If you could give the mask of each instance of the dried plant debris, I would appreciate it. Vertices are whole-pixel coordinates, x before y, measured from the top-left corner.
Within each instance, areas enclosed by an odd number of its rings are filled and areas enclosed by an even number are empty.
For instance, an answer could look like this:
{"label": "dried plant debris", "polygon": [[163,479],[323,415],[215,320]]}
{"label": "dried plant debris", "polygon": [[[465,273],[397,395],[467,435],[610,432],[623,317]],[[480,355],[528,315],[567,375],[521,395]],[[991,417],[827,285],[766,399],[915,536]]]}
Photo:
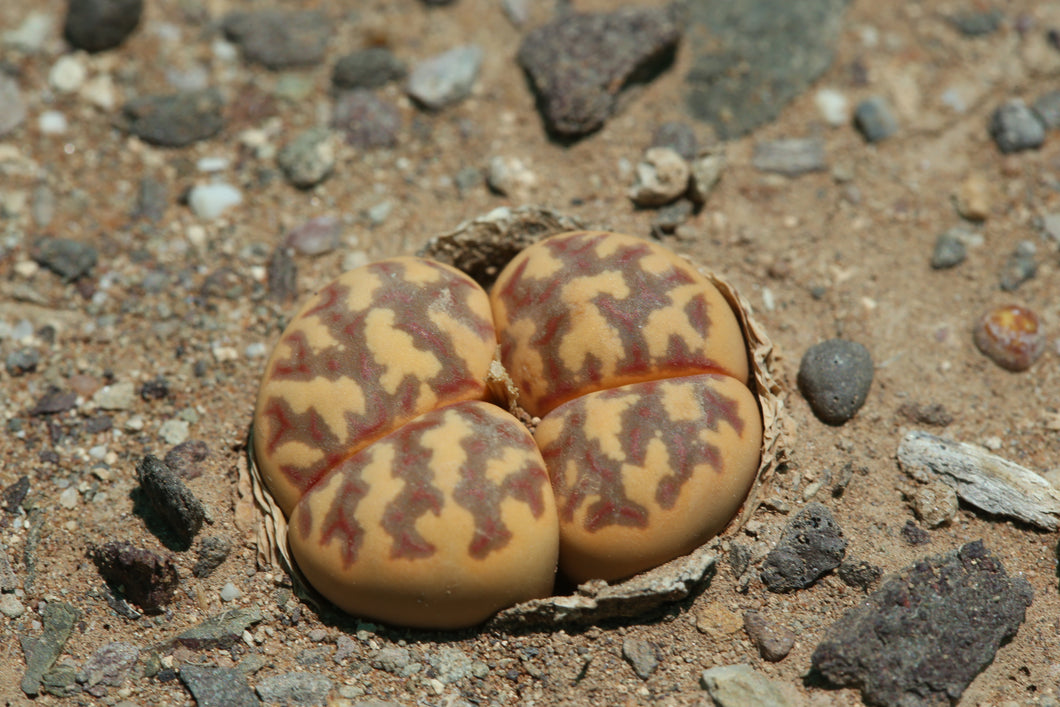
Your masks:
{"label": "dried plant debris", "polygon": [[978,509],[991,514],[1012,518],[1046,531],[1054,531],[1060,528],[1060,492],[1035,472],[970,444],[947,440],[925,432],[914,430],[906,435],[899,447],[897,456],[901,468],[915,480],[924,483],[937,479],[954,489],[961,500]]}
{"label": "dried plant debris", "polygon": [[978,673],[991,664],[1000,645],[1015,635],[1033,598],[1030,584],[1022,577],[1010,578],[999,561],[986,551],[981,541],[975,541],[943,556],[921,560],[886,582],[857,607],[848,611],[827,630],[825,639],[818,645],[811,658],[814,671],[836,686],[859,687],[866,704],[878,705],[928,706],[955,703]]}

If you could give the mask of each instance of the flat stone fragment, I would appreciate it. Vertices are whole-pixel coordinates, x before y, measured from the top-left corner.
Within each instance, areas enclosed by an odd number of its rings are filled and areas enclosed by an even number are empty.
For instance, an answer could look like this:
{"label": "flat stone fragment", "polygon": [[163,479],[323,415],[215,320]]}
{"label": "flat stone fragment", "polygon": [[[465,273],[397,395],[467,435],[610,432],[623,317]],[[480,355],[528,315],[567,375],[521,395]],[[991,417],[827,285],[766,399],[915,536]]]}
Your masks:
{"label": "flat stone fragment", "polygon": [[956,703],[972,680],[992,662],[1000,645],[1015,635],[1034,594],[1026,578],[1010,578],[999,561],[986,551],[981,541],[975,541],[943,556],[923,559],[889,580],[857,607],[848,611],[826,631],[826,636],[811,656],[813,669],[835,686],[860,688],[865,703],[914,707]]}
{"label": "flat stone fragment", "polygon": [[252,11],[238,11],[227,14],[222,23],[224,31],[230,40],[239,45],[247,61],[260,64],[271,70],[278,70],[310,66],[321,63],[324,59],[331,30],[331,23],[325,15],[316,11],[264,9]]}
{"label": "flat stone fragment", "polygon": [[152,455],[145,455],[137,465],[137,474],[142,490],[153,508],[178,538],[185,543],[190,543],[201,528],[206,518],[206,511],[202,504],[172,469]]}
{"label": "flat stone fragment", "polygon": [[628,638],[623,641],[622,650],[623,656],[642,680],[646,680],[655,672],[659,665],[658,651],[653,643],[642,640]]}
{"label": "flat stone fragment", "polygon": [[124,682],[140,655],[140,648],[134,644],[118,641],[114,641],[104,645],[93,654],[85,663],[77,675],[77,681],[90,688],[101,683],[110,686],[119,686]]}
{"label": "flat stone fragment", "polygon": [[197,707],[253,707],[260,704],[260,700],[248,686],[246,677],[239,669],[202,666],[186,664],[181,667],[180,677],[195,699]]}
{"label": "flat stone fragment", "polygon": [[1037,114],[1033,111],[1020,99],[1010,99],[997,108],[991,116],[989,126],[989,133],[1002,153],[1009,153],[1038,148],[1045,140],[1045,127]]}
{"label": "flat stone fragment", "polygon": [[792,177],[807,173],[827,170],[827,165],[823,140],[816,138],[789,138],[755,143],[752,159],[752,165],[761,171],[777,173]]}
{"label": "flat stone fragment", "polygon": [[224,124],[223,111],[223,99],[216,89],[195,90],[172,94],[147,96],[130,101],[123,106],[122,116],[126,130],[147,142],[166,147],[183,147],[211,137],[220,131]]}
{"label": "flat stone fragment", "polygon": [[89,244],[67,238],[45,237],[36,242],[33,252],[33,259],[41,266],[50,270],[67,281],[72,281],[88,274],[96,264],[98,260],[98,252],[95,247]]}
{"label": "flat stone fragment", "polygon": [[577,14],[565,15],[528,33],[519,48],[517,60],[529,76],[539,100],[539,107],[549,133],[564,139],[578,138],[600,129],[614,111],[617,94],[633,79],[655,74],[671,62],[681,34],[677,8],[671,7],[649,9],[629,8],[606,14]]}
{"label": "flat stone fragment", "polygon": [[406,65],[385,47],[371,47],[350,53],[339,58],[333,67],[332,82],[335,88],[342,90],[362,88],[376,88],[391,82],[403,79],[407,73]]}
{"label": "flat stone fragment", "polygon": [[747,0],[740,2],[697,1],[689,3],[692,67],[685,78],[687,104],[693,116],[712,125],[719,139],[737,138],[774,119],[785,105],[804,91],[831,64],[847,0]]}
{"label": "flat stone fragment", "polygon": [[825,505],[815,502],[809,504],[791,519],[785,528],[775,548],[769,552],[763,564],[762,580],[770,591],[781,593],[809,587],[820,577],[839,566],[845,555],[847,543],[840,528]]}
{"label": "flat stone fragment", "polygon": [[703,688],[707,690],[717,707],[787,707],[790,703],[773,682],[747,664],[720,666],[703,671],[701,681]]}
{"label": "flat stone fragment", "polygon": [[258,694],[266,704],[290,705],[297,707],[308,707],[325,704],[326,698],[332,687],[332,681],[323,675],[296,671],[269,677],[259,682],[256,688]]}
{"label": "flat stone fragment", "polygon": [[411,71],[408,81],[408,92],[415,100],[428,109],[438,110],[457,103],[468,96],[479,74],[483,58],[483,50],[474,44],[455,48],[417,64]]}
{"label": "flat stone fragment", "polygon": [[71,605],[61,602],[49,602],[42,613],[43,631],[39,638],[22,635],[20,641],[26,664],[26,670],[21,681],[21,688],[25,694],[32,697],[40,693],[42,676],[50,669],[61,652],[73,629],[75,622],[81,617],[81,612]]}
{"label": "flat stone fragment", "polygon": [[1047,531],[1054,531],[1060,528],[1060,492],[1041,476],[1026,468],[972,445],[944,439],[926,432],[914,430],[908,433],[899,446],[897,456],[901,468],[916,480],[924,482],[939,480],[954,489],[961,500],[989,514],[1013,518]]}
{"label": "flat stone fragment", "polygon": [[172,639],[172,643],[180,644],[192,650],[227,649],[240,640],[243,631],[262,620],[263,615],[257,607],[248,609],[233,609],[208,619],[202,623],[184,631]]}
{"label": "flat stone fragment", "polygon": [[144,5],[143,0],[70,0],[64,25],[64,35],[73,47],[90,52],[98,52],[117,47],[135,30],[140,21]]}

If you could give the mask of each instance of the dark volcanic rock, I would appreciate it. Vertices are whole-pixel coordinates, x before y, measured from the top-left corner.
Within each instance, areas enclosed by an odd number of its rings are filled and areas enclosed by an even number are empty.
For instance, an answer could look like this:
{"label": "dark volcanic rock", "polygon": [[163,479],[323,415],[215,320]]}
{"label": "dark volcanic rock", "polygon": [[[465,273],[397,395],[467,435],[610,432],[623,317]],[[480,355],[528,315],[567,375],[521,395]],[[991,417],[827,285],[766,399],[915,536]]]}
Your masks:
{"label": "dark volcanic rock", "polygon": [[311,66],[321,63],[324,58],[332,25],[324,14],[316,11],[261,9],[262,10],[230,12],[223,20],[223,29],[229,39],[240,46],[246,59],[274,70]]}
{"label": "dark volcanic rock", "polygon": [[220,93],[213,88],[197,91],[187,91],[174,94],[146,96],[130,101],[123,106],[122,112],[125,129],[149,143],[167,147],[182,147],[208,138],[219,132],[224,125],[223,100]]}
{"label": "dark volcanic rock", "polygon": [[686,77],[688,106],[694,116],[711,124],[721,139],[738,137],[775,118],[783,107],[826,70],[831,63],[846,0],[747,0],[740,2],[716,2],[709,0],[695,0],[689,3],[691,23],[688,33],[692,43],[692,67]]}
{"label": "dark volcanic rock", "polygon": [[99,52],[119,46],[135,29],[140,21],[143,9],[143,0],[70,0],[64,25],[64,35],[73,47],[90,52]]}
{"label": "dark volcanic rock", "polygon": [[839,566],[837,573],[840,579],[849,586],[866,590],[879,580],[883,571],[878,567],[864,560],[846,560]]}
{"label": "dark volcanic rock", "polygon": [[90,550],[90,555],[104,580],[116,590],[120,589],[123,596],[150,614],[160,612],[172,599],[180,580],[174,562],[148,550],[135,547],[129,543],[115,541]]}
{"label": "dark volcanic rock", "polygon": [[198,559],[193,568],[193,575],[198,578],[208,577],[228,556],[233,548],[230,540],[223,536],[209,536],[202,540],[197,550]]}
{"label": "dark volcanic rock", "polygon": [[372,47],[352,52],[339,58],[333,69],[332,82],[336,89],[345,90],[361,88],[375,88],[404,78],[407,73],[406,65],[385,47]]}
{"label": "dark volcanic rock", "polygon": [[886,582],[857,607],[847,612],[830,628],[812,656],[812,667],[833,685],[858,687],[867,704],[878,705],[926,706],[954,704],[977,674],[991,663],[1000,645],[1015,635],[1034,596],[1029,583],[1022,577],[1010,578],[999,561],[986,551],[980,540],[945,555],[920,561]]}
{"label": "dark volcanic rock", "polygon": [[605,14],[581,14],[565,15],[528,33],[519,48],[517,60],[528,75],[538,96],[540,110],[550,133],[562,139],[578,138],[601,128],[614,110],[617,94],[630,82],[643,80],[656,74],[671,63],[682,32],[677,9],[672,7],[655,9],[624,9]]}
{"label": "dark volcanic rock", "polygon": [[764,562],[761,577],[769,590],[775,592],[787,592],[808,587],[820,577],[839,566],[845,555],[847,543],[840,528],[825,505],[811,502],[790,520],[775,548],[769,552]]}
{"label": "dark volcanic rock", "polygon": [[190,543],[201,528],[207,514],[201,503],[173,470],[163,462],[151,455],[147,455],[136,465],[139,482],[147,500],[172,531],[185,543]]}

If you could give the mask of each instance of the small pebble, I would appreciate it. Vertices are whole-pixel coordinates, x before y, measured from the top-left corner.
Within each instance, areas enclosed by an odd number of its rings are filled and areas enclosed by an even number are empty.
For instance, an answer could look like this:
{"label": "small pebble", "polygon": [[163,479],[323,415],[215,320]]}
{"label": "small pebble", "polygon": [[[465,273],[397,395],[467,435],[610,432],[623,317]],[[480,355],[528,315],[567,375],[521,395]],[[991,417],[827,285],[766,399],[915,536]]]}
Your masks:
{"label": "small pebble", "polygon": [[279,70],[311,66],[321,63],[324,59],[333,23],[321,12],[310,10],[286,10],[266,8],[247,11],[233,11],[223,17],[222,26],[227,38],[240,47],[246,60],[260,64],[271,70]]}
{"label": "small pebble", "polygon": [[811,172],[827,170],[824,141],[819,138],[789,138],[755,143],[751,164],[760,171],[777,173],[792,177]]}
{"label": "small pebble", "polygon": [[342,222],[334,216],[326,215],[311,219],[288,232],[284,242],[284,247],[293,249],[296,253],[312,256],[325,254],[333,251],[341,246]]}
{"label": "small pebble", "polygon": [[979,222],[984,221],[989,217],[991,209],[991,186],[985,177],[980,173],[973,173],[963,180],[956,194],[956,207],[959,214],[968,221]]}
{"label": "small pebble", "polygon": [[958,498],[956,492],[947,484],[939,482],[934,482],[918,486],[913,494],[912,503],[915,514],[928,528],[936,528],[950,523],[956,516],[958,509]]}
{"label": "small pebble", "polygon": [[98,260],[98,253],[95,247],[87,243],[65,238],[51,237],[43,237],[36,242],[32,255],[35,262],[57,274],[67,281],[72,281],[87,275],[95,266]]}
{"label": "small pebble", "polygon": [[343,90],[362,88],[376,88],[405,78],[407,71],[406,65],[385,47],[372,47],[352,52],[339,58],[335,64],[332,75],[332,82],[336,89]]}
{"label": "small pebble", "polygon": [[152,455],[145,455],[136,466],[137,476],[143,494],[157,517],[164,521],[167,527],[184,543],[189,544],[201,529],[207,515],[204,506],[172,469]]}
{"label": "small pebble", "polygon": [[973,329],[973,340],[977,348],[985,355],[1001,367],[1009,371],[1018,372],[1028,369],[1044,353],[1046,342],[1037,314],[1033,311],[1017,304],[1010,304],[997,307],[985,313],[976,323]]}
{"label": "small pebble", "polygon": [[9,618],[16,619],[23,615],[25,611],[25,607],[14,594],[4,594],[0,596],[0,613]]}
{"label": "small pebble", "polygon": [[827,424],[840,425],[852,418],[865,402],[874,374],[873,362],[869,351],[860,343],[839,339],[832,339],[813,346],[803,355],[797,378],[799,388],[817,417]]}
{"label": "small pebble", "polygon": [[186,91],[174,94],[144,96],[128,102],[122,108],[123,125],[128,131],[149,143],[167,147],[183,147],[211,137],[220,131],[224,124],[224,102],[220,93],[215,88],[198,91]]}
{"label": "small pebble", "polygon": [[634,183],[629,192],[629,197],[636,205],[644,207],[653,207],[665,205],[675,200],[687,191],[690,174],[689,163],[674,150],[668,147],[653,147],[646,150],[641,160],[635,168]]}
{"label": "small pebble", "polygon": [[822,576],[838,567],[844,558],[848,542],[845,538],[842,530],[827,507],[820,503],[814,502],[808,504],[788,521],[777,544],[767,555],[762,565],[761,578],[769,591],[780,593],[789,592],[809,587]]}
{"label": "small pebble", "polygon": [[324,705],[327,701],[328,694],[333,688],[332,680],[323,675],[314,673],[298,672],[288,672],[267,677],[259,681],[256,687],[258,693],[264,702],[271,704],[284,705]]}
{"label": "small pebble", "polygon": [[937,270],[951,268],[963,262],[967,256],[967,250],[963,241],[951,229],[937,236],[933,253],[931,259],[931,267]]}
{"label": "small pebble", "polygon": [[637,676],[646,681],[658,669],[659,661],[657,649],[652,643],[642,640],[628,638],[623,641],[622,648],[623,657],[630,664]]}
{"label": "small pebble", "polygon": [[65,489],[59,496],[59,503],[63,508],[70,509],[74,508],[78,503],[80,496],[76,488],[72,486]]}
{"label": "small pebble", "polygon": [[920,527],[913,520],[908,520],[902,528],[900,532],[901,538],[908,544],[912,546],[917,546],[931,543],[931,536],[927,531]]}
{"label": "small pebble", "polygon": [[99,52],[117,47],[135,30],[140,21],[144,5],[143,0],[71,0],[68,5],[64,26],[64,36],[74,47],[90,52]]}
{"label": "small pebble", "polygon": [[483,50],[474,44],[455,48],[444,53],[421,62],[414,67],[410,73],[407,88],[409,94],[418,102],[428,109],[438,110],[459,102],[468,96],[478,76],[483,58]]}
{"label": "small pebble", "polygon": [[136,393],[134,384],[130,381],[121,381],[101,388],[94,394],[92,401],[95,406],[103,410],[127,410],[132,408],[135,403]]}
{"label": "small pebble", "polygon": [[860,102],[855,109],[854,118],[855,125],[869,143],[879,142],[892,136],[899,130],[897,120],[889,104],[883,97],[874,96]]}
{"label": "small pebble", "polygon": [[159,437],[168,444],[173,445],[177,445],[187,440],[189,435],[189,426],[187,421],[172,419],[164,422],[159,428]]}
{"label": "small pebble", "polygon": [[990,119],[989,132],[1000,150],[1004,153],[1009,153],[1038,148],[1045,140],[1045,127],[1039,117],[1020,99],[1010,99],[995,110]]}
{"label": "small pebble", "polygon": [[26,116],[26,108],[17,79],[0,70],[0,137],[7,135],[24,121]]}
{"label": "small pebble", "polygon": [[652,221],[653,233],[657,231],[666,234],[674,233],[679,227],[687,221],[694,211],[694,206],[691,200],[682,198],[659,209]]}
{"label": "small pebble", "polygon": [[389,200],[385,200],[371,207],[365,212],[371,226],[377,226],[382,225],[390,215],[393,209],[393,202]]}
{"label": "small pebble", "polygon": [[346,143],[354,147],[367,149],[371,148],[392,147],[398,143],[398,132],[401,127],[401,115],[396,107],[367,90],[359,89],[344,92],[335,100],[330,126],[343,133]]}
{"label": "small pebble", "polygon": [[989,35],[997,31],[1004,20],[1004,13],[998,9],[978,10],[961,12],[949,18],[951,23],[961,34],[967,37],[977,37]]}
{"label": "small pebble", "polygon": [[490,160],[486,174],[487,185],[497,194],[511,197],[518,201],[524,201],[528,199],[538,184],[538,177],[520,158],[508,155],[497,155]]}
{"label": "small pebble", "polygon": [[1022,241],[1016,249],[1006,260],[1001,272],[1000,287],[1003,291],[1009,292],[1018,289],[1020,285],[1034,277],[1037,272],[1036,248],[1034,243],[1030,241]]}
{"label": "small pebble", "polygon": [[8,354],[5,360],[5,368],[8,374],[13,377],[21,376],[35,371],[40,361],[40,354],[37,349],[26,347],[15,350]]}
{"label": "small pebble", "polygon": [[38,119],[38,127],[43,134],[50,135],[56,135],[66,133],[68,126],[66,116],[62,112],[55,110],[48,110],[41,113]]}
{"label": "small pebble", "polygon": [[231,582],[229,582],[224,585],[220,591],[220,597],[222,601],[227,602],[233,601],[241,597],[243,593]]}
{"label": "small pebble", "polygon": [[301,133],[281,149],[276,161],[290,183],[301,189],[307,189],[317,185],[330,175],[335,165],[335,145],[330,131],[326,129],[316,128]]}
{"label": "small pebble", "polygon": [[31,11],[17,28],[4,32],[2,36],[3,43],[24,52],[31,54],[40,50],[53,32],[54,19],[52,14],[40,11]]}
{"label": "small pebble", "polygon": [[786,627],[774,623],[757,611],[750,610],[745,612],[743,617],[745,630],[757,648],[761,657],[765,660],[771,662],[777,662],[784,659],[792,650],[795,640],[795,633]]}
{"label": "small pebble", "polygon": [[688,194],[694,204],[701,205],[705,203],[720,179],[726,164],[726,156],[723,150],[718,149],[695,157],[690,164],[691,169]]}
{"label": "small pebble", "polygon": [[57,91],[61,93],[71,93],[77,91],[83,84],[87,74],[87,69],[77,55],[68,54],[60,57],[52,67],[49,73],[49,84]]}
{"label": "small pebble", "polygon": [[840,580],[849,586],[865,590],[871,587],[882,575],[882,569],[863,560],[848,559],[841,563],[837,571]]}
{"label": "small pebble", "polygon": [[232,542],[223,536],[210,536],[203,538],[197,549],[198,559],[193,567],[192,574],[198,578],[204,578],[210,576],[228,557],[232,549]]}
{"label": "small pebble", "polygon": [[121,588],[124,597],[148,613],[158,613],[172,600],[180,580],[175,563],[171,558],[161,556],[149,550],[138,548],[127,542],[114,541],[90,550],[90,556],[105,581],[113,588]]}
{"label": "small pebble", "polygon": [[838,127],[847,124],[849,117],[849,109],[847,97],[838,90],[827,88],[822,88],[814,96],[815,104],[824,121],[831,126]]}
{"label": "small pebble", "polygon": [[197,217],[207,220],[212,220],[216,219],[229,209],[242,203],[243,199],[241,191],[235,187],[228,184],[219,182],[210,184],[197,185],[191,189],[188,195],[188,204],[192,211]]}

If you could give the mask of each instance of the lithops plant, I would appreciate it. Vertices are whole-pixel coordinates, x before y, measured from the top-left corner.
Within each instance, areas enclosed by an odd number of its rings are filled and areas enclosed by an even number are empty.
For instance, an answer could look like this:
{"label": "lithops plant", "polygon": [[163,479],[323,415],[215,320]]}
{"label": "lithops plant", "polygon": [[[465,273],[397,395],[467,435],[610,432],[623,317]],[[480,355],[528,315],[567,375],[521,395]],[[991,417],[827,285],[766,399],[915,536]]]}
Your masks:
{"label": "lithops plant", "polygon": [[291,523],[288,535],[294,559],[312,585],[335,604],[358,615],[404,625],[445,628],[475,624],[512,603],[549,593],[556,564],[557,525],[553,499],[541,458],[526,429],[510,413],[478,401],[486,397],[486,377],[496,344],[487,295],[473,280],[451,267],[419,258],[397,258],[374,263],[344,274],[310,299],[287,327],[269,361],[259,394],[253,429],[254,459],[263,481]]}
{"label": "lithops plant", "polygon": [[503,362],[519,392],[519,404],[532,414],[543,416],[535,434],[548,466],[560,514],[560,568],[574,580],[621,578],[661,564],[689,551],[720,531],[735,515],[756,477],[762,440],[762,419],[755,397],[748,388],[749,352],[736,316],[715,286],[689,263],[658,244],[630,236],[600,231],[578,231],[550,237],[522,251],[501,273],[490,294]]}

